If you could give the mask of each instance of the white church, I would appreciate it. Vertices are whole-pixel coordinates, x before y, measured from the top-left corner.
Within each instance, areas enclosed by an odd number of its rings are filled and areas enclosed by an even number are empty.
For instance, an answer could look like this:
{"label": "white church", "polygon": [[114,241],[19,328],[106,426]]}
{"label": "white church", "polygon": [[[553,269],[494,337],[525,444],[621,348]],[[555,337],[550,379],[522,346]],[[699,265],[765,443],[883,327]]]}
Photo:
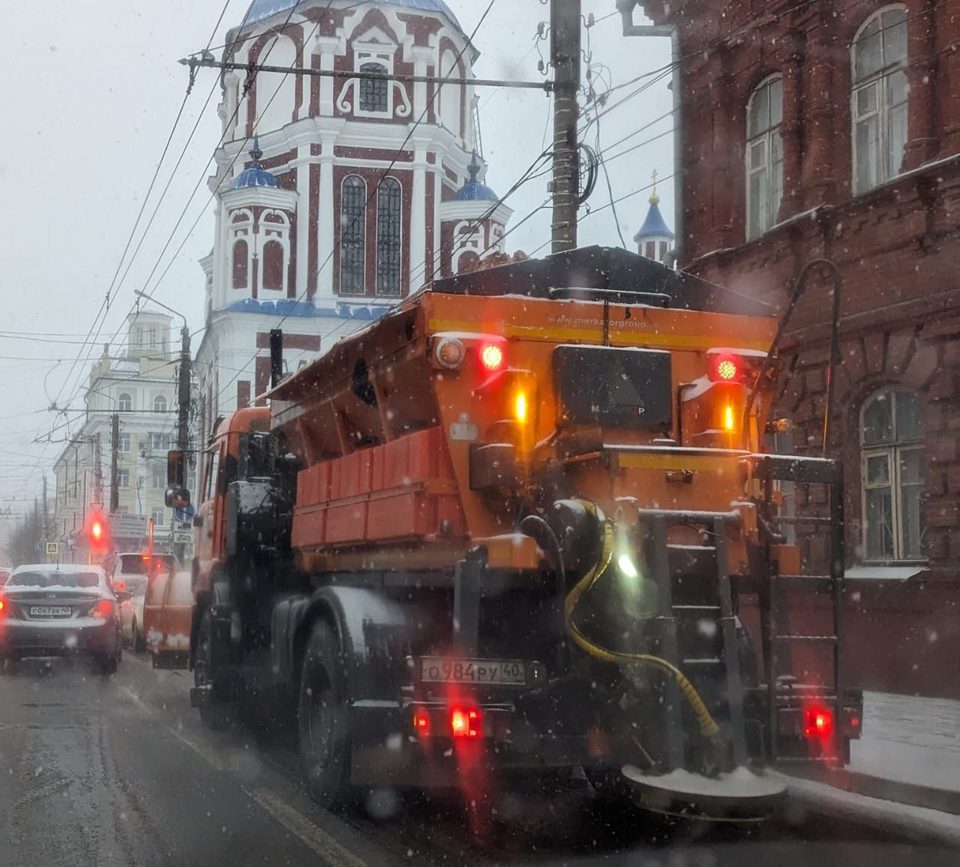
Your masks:
{"label": "white church", "polygon": [[435,277],[455,273],[499,249],[511,211],[482,181],[487,169],[478,155],[474,88],[469,84],[445,84],[435,98],[435,83],[391,80],[388,76],[404,75],[471,80],[478,53],[443,0],[331,0],[254,0],[240,26],[229,34],[224,61],[340,72],[337,76],[286,75],[262,72],[249,80],[245,71],[223,73],[220,113],[226,143],[216,152],[217,173],[209,181],[217,200],[214,249],[201,263],[206,276],[206,329],[196,357],[197,409],[200,442],[205,442],[218,416],[255,404],[270,384],[269,332],[283,327],[286,370],[291,371],[378,316]]}

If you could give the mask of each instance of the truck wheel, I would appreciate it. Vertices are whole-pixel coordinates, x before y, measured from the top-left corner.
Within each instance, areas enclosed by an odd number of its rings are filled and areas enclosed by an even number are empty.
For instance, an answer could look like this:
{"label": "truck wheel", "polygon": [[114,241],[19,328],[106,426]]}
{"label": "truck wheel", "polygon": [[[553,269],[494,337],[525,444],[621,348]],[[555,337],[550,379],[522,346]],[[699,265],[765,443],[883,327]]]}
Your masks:
{"label": "truck wheel", "polygon": [[98,658],[96,661],[99,673],[105,676],[113,676],[117,671],[120,658],[120,652],[118,648],[117,654],[111,656]]}
{"label": "truck wheel", "polygon": [[350,759],[349,716],[347,704],[347,680],[343,655],[333,630],[325,623],[315,624],[307,645],[300,681],[298,719],[300,751],[305,784],[312,797],[323,807],[329,807],[352,800],[352,793],[349,784]]}
{"label": "truck wheel", "polygon": [[[203,612],[197,635],[197,649],[194,664],[194,681],[197,688],[212,687],[214,674],[213,663],[213,615],[209,608]],[[231,721],[229,707],[217,697],[213,689],[206,689],[205,699],[200,705],[200,714],[202,722],[211,730],[221,730],[227,727]],[[158,656],[154,654],[155,667]]]}
{"label": "truck wheel", "polygon": [[140,630],[138,623],[134,620],[133,629],[133,650],[137,653],[144,653],[146,650],[146,641],[144,636]]}

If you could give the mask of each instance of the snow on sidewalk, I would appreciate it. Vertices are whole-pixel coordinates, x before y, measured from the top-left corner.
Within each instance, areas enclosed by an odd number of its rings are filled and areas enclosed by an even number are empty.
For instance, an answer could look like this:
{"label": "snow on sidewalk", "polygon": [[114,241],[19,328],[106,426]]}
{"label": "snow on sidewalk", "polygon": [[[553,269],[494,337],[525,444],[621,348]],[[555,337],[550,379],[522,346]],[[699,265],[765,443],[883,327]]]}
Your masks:
{"label": "snow on sidewalk", "polygon": [[864,691],[863,736],[852,744],[849,771],[898,782],[902,782],[960,793],[960,701],[926,698]]}

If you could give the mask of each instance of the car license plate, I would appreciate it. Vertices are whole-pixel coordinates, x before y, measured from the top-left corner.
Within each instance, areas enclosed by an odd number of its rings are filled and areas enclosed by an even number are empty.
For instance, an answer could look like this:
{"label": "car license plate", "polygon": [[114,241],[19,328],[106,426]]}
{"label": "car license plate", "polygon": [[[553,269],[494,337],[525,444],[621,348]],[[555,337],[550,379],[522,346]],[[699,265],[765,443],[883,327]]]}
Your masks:
{"label": "car license plate", "polygon": [[525,661],[509,660],[460,659],[433,657],[425,657],[420,659],[420,673],[422,682],[443,683],[458,683],[482,685],[524,686],[527,681],[527,667]]}
{"label": "car license plate", "polygon": [[29,612],[31,617],[69,617],[73,610],[68,606],[31,606]]}

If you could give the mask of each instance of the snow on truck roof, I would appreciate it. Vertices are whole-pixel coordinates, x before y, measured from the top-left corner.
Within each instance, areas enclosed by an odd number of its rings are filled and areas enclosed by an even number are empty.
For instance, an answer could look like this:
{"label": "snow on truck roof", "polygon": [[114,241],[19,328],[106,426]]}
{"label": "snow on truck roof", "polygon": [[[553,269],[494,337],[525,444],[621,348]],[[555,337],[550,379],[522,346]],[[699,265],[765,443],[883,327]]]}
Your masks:
{"label": "snow on truck roof", "polygon": [[412,295],[379,320],[339,341],[324,354],[261,396],[282,401],[297,401],[307,395],[332,367],[352,353],[351,347],[361,346],[369,334],[386,335],[385,330],[405,321],[412,321],[418,307],[430,294],[539,300],[557,303],[585,303],[605,301],[619,305],[740,315],[771,319],[776,315],[770,306],[740,293],[670,269],[637,254],[615,248],[591,246],[534,260],[527,260],[434,281],[430,288]]}

